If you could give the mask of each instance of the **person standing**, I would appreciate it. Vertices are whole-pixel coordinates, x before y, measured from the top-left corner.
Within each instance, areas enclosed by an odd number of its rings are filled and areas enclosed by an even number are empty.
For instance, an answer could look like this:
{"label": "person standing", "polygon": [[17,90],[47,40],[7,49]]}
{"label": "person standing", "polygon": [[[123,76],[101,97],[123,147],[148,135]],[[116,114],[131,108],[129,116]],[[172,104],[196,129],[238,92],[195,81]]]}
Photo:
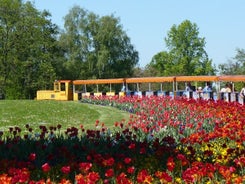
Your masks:
{"label": "person standing", "polygon": [[203,90],[204,93],[211,92],[212,92],[212,87],[210,83],[211,82],[207,82],[205,88],[204,86]]}
{"label": "person standing", "polygon": [[244,100],[245,96],[245,84],[244,82],[243,87],[240,92],[240,98],[241,96]]}
{"label": "person standing", "polygon": [[210,82],[206,82],[206,85],[203,89],[203,98],[207,100],[209,99],[213,99],[213,97],[212,86]]}
{"label": "person standing", "polygon": [[193,90],[194,92],[193,87],[190,82],[188,82],[185,88],[185,91],[183,92],[183,96],[189,98],[193,97],[192,96]]}

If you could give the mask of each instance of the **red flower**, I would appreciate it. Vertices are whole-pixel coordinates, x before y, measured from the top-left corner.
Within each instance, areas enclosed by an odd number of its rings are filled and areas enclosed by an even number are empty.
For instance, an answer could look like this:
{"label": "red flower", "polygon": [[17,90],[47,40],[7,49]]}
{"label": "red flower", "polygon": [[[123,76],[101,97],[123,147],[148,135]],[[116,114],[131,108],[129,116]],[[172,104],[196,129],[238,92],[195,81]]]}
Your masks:
{"label": "red flower", "polygon": [[127,147],[130,149],[135,149],[136,145],[133,143],[132,143]]}
{"label": "red flower", "polygon": [[86,162],[81,162],[83,163],[79,163],[79,166],[80,170],[86,173],[87,172],[91,169],[92,165],[92,163]]}
{"label": "red flower", "polygon": [[177,157],[177,159],[181,161],[182,166],[184,166],[188,164],[188,160],[186,159],[185,155],[181,154],[178,154]]}
{"label": "red flower", "polygon": [[29,160],[32,161],[34,161],[36,158],[36,154],[35,153],[31,153],[29,156]]}
{"label": "red flower", "polygon": [[114,157],[113,159],[112,157],[108,159],[103,161],[103,165],[106,166],[112,166],[113,165],[115,161],[114,162]]}
{"label": "red flower", "polygon": [[127,171],[129,174],[133,174],[135,170],[135,167],[133,165],[131,168],[130,166],[127,170]]}
{"label": "red flower", "polygon": [[114,172],[113,169],[108,169],[107,171],[106,169],[105,176],[108,177],[113,177],[114,176]]}
{"label": "red flower", "polygon": [[79,174],[75,176],[76,183],[79,184],[86,184],[86,178],[81,174]]}
{"label": "red flower", "polygon": [[114,124],[115,127],[118,127],[119,125],[118,121],[117,123],[116,121]]}
{"label": "red flower", "polygon": [[167,161],[167,167],[170,172],[172,172],[174,169],[175,165],[173,157],[169,157]]}
{"label": "red flower", "polygon": [[128,157],[124,159],[124,163],[127,164],[131,163],[132,159]]}
{"label": "red flower", "polygon": [[149,175],[147,170],[144,169],[140,171],[137,176],[137,182],[140,183],[151,183],[153,179],[151,176],[152,175]]}
{"label": "red flower", "polygon": [[96,120],[95,124],[96,128],[99,124],[99,120]]}
{"label": "red flower", "polygon": [[145,154],[146,153],[146,149],[144,148],[140,148],[140,154]]}
{"label": "red flower", "polygon": [[127,178],[125,173],[121,173],[121,174],[117,176],[116,181],[117,184],[132,184],[132,182]]}
{"label": "red flower", "polygon": [[42,168],[43,172],[49,172],[50,168],[49,164],[47,163],[46,163],[42,165]]}
{"label": "red flower", "polygon": [[69,174],[70,172],[70,166],[63,166],[61,169],[61,171],[65,174]]}
{"label": "red flower", "polygon": [[96,172],[91,172],[87,175],[88,183],[92,183],[90,184],[95,183],[100,179],[100,178],[99,174]]}
{"label": "red flower", "polygon": [[157,178],[158,177],[161,182],[161,183],[165,183],[172,182],[172,178],[168,173],[164,172],[157,171],[155,174]]}
{"label": "red flower", "polygon": [[60,184],[73,184],[68,180],[63,178],[59,183]]}
{"label": "red flower", "polygon": [[10,168],[8,171],[9,175],[13,177],[12,178],[11,183],[27,183],[25,182],[29,181],[30,177],[30,171],[26,168],[18,169],[14,168]]}
{"label": "red flower", "polygon": [[244,156],[237,158],[234,160],[235,164],[239,167],[244,167],[245,165],[245,156]]}

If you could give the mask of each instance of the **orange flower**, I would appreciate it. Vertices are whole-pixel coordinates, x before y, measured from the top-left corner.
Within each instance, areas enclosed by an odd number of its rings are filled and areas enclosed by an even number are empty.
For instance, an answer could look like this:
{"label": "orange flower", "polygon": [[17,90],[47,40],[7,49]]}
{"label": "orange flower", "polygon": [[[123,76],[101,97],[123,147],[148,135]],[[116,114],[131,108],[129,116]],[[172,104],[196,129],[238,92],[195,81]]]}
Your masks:
{"label": "orange flower", "polygon": [[70,180],[63,179],[58,183],[61,184],[72,184]]}
{"label": "orange flower", "polygon": [[172,178],[169,174],[165,172],[158,171],[155,173],[156,177],[158,177],[161,183],[165,183],[172,182]]}
{"label": "orange flower", "polygon": [[86,184],[86,178],[81,174],[79,174],[75,176],[76,183],[79,184]]}
{"label": "orange flower", "polygon": [[116,181],[117,184],[131,184],[134,182],[130,181],[130,179],[128,179],[126,174],[122,172],[121,174],[117,176]]}
{"label": "orange flower", "polygon": [[86,174],[85,176],[81,174],[76,175],[75,178],[77,184],[89,184],[87,183],[92,184],[98,183],[97,182],[100,178],[99,174],[96,172],[91,172],[90,173],[89,172],[87,176]]}
{"label": "orange flower", "polygon": [[5,184],[11,184],[12,182],[11,183],[12,180],[13,179],[6,174],[1,174],[0,177],[0,183]]}
{"label": "orange flower", "polygon": [[151,175],[149,175],[147,170],[144,169],[140,171],[137,176],[137,181],[138,183],[151,184],[153,179]]}

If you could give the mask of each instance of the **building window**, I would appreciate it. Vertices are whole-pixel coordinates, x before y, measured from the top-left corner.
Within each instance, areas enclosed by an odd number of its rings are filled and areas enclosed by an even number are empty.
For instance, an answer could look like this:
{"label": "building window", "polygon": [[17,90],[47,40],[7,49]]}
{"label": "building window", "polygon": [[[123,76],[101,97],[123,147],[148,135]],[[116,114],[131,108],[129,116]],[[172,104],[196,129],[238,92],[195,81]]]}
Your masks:
{"label": "building window", "polygon": [[61,91],[65,91],[65,83],[61,83],[60,86],[61,84]]}

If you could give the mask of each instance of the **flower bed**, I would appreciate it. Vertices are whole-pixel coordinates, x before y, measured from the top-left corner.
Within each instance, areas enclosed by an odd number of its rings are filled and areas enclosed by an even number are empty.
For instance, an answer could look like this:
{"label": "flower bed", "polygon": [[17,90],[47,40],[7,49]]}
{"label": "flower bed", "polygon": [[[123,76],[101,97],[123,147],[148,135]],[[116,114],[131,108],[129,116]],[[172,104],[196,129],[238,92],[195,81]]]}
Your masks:
{"label": "flower bed", "polygon": [[10,128],[8,132],[0,132],[0,183],[101,183],[217,183],[245,183],[245,107],[235,103],[187,100],[182,98],[176,99],[152,96],[139,98],[135,97],[126,97],[118,98],[100,97],[83,99],[83,103],[90,103],[100,105],[109,105],[132,113],[129,122],[116,122],[113,130],[107,129],[102,122],[96,121],[94,130],[85,130],[82,126],[68,128],[64,134],[60,132],[60,126],[52,127],[39,126],[41,132],[32,132],[30,125],[26,125],[26,130],[21,130],[17,127]]}

